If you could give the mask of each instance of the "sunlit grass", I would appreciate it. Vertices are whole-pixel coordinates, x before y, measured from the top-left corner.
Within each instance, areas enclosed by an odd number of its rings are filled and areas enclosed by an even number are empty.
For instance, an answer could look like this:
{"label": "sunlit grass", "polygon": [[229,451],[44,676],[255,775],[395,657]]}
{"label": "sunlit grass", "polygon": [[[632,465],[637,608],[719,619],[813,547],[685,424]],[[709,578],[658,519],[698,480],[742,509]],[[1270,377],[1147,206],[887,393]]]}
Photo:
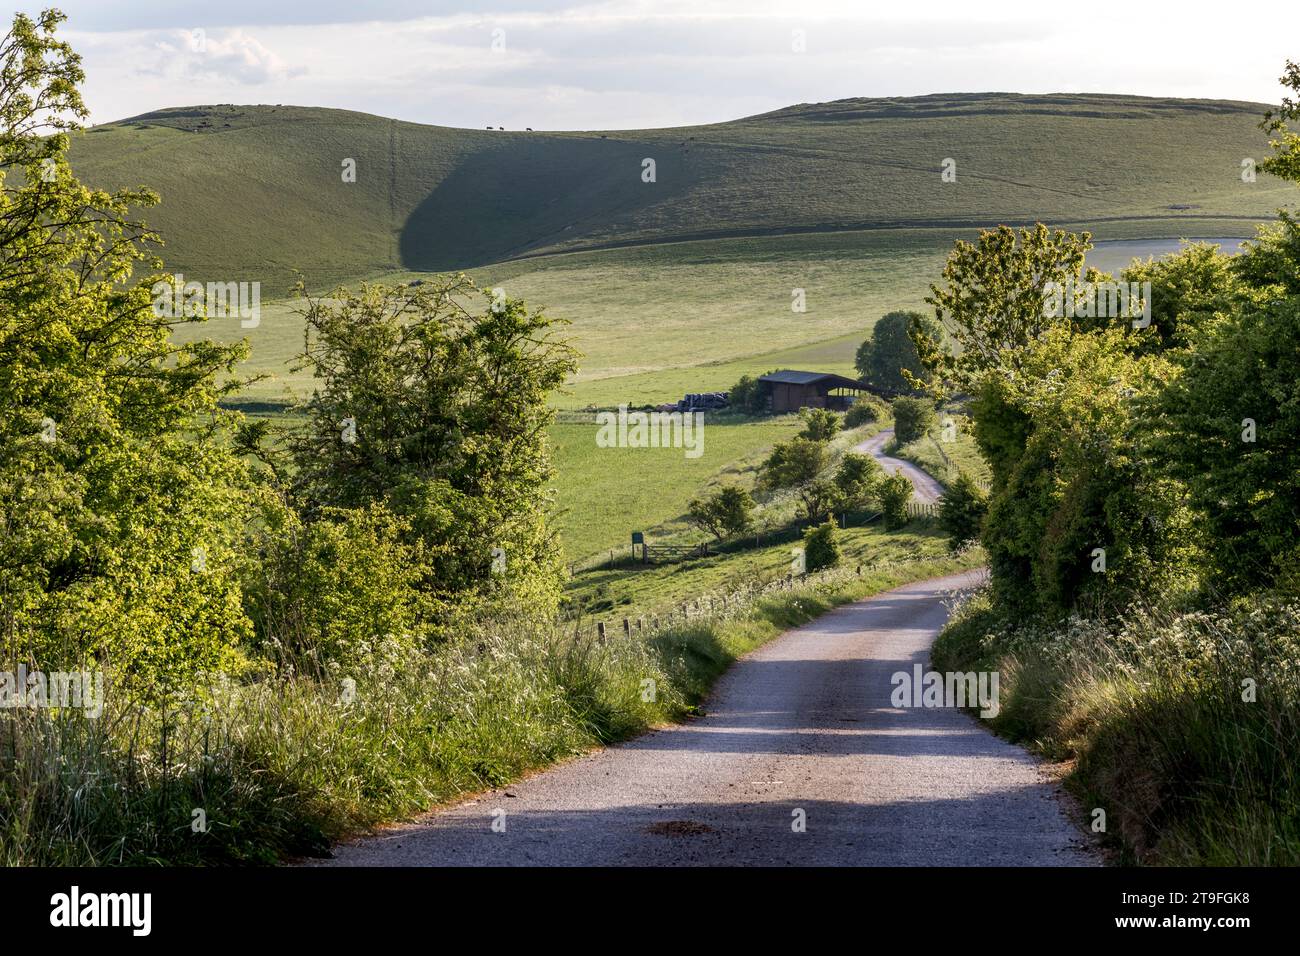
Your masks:
{"label": "sunlit grass", "polygon": [[0,865],[62,865],[271,863],[285,856],[323,854],[331,842],[373,824],[417,813],[463,794],[505,784],[529,770],[681,717],[693,710],[715,680],[737,656],[834,606],[896,585],[961,569],[979,558],[905,561],[823,583],[809,582],[645,635],[611,629],[605,639],[519,620],[494,622],[398,666],[353,675],[354,686],[301,679],[218,686],[203,704],[165,713],[128,706],[115,696],[99,721],[45,711],[0,711]]}

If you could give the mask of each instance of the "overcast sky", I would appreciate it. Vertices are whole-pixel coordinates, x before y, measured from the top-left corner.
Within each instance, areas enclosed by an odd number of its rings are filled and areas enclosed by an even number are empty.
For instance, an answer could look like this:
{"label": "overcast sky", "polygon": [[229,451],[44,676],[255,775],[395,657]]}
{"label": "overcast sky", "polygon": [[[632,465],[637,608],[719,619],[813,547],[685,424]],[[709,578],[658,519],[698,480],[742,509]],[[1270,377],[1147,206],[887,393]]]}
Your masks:
{"label": "overcast sky", "polygon": [[[862,96],[910,95],[951,91],[1098,92],[1278,102],[1282,91],[1277,82],[1286,58],[1300,59],[1300,2],[1092,2],[1071,6],[1048,2],[895,0],[495,0],[428,2],[414,0],[50,0],[14,5],[31,13],[52,2],[70,15],[65,34],[85,59],[85,96],[97,123],[165,107],[217,103],[275,103],[336,107],[449,126],[554,129],[645,128],[731,119],[798,103]],[[1060,19],[1063,8],[1078,11],[1070,22]]]}

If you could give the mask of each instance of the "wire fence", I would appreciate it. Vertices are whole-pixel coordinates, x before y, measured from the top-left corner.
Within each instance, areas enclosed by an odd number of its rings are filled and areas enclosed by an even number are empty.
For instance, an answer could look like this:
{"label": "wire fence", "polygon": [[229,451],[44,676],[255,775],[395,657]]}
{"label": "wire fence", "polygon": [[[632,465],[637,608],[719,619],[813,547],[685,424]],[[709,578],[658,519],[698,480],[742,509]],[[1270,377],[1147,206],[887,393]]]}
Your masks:
{"label": "wire fence", "polygon": [[787,592],[840,585],[886,568],[901,569],[918,562],[931,561],[932,556],[889,562],[847,563],[819,571],[799,574],[792,571],[773,578],[756,577],[744,583],[710,590],[690,599],[672,602],[603,620],[594,615],[568,619],[563,626],[577,636],[602,641],[621,632],[625,636],[651,636],[656,633],[685,625],[739,618],[764,598]]}

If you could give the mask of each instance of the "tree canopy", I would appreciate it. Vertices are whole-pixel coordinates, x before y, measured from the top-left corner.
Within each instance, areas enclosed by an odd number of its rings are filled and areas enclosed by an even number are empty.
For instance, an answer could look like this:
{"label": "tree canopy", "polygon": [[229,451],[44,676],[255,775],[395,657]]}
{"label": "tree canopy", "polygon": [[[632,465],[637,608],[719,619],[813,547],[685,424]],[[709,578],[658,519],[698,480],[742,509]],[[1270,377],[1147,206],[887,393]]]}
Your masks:
{"label": "tree canopy", "polygon": [[881,317],[872,330],[871,336],[860,344],[855,357],[855,367],[863,379],[876,387],[893,392],[904,392],[915,389],[915,379],[925,379],[929,374],[922,363],[912,336],[920,334],[937,343],[942,334],[938,325],[921,313],[913,311],[893,311]]}

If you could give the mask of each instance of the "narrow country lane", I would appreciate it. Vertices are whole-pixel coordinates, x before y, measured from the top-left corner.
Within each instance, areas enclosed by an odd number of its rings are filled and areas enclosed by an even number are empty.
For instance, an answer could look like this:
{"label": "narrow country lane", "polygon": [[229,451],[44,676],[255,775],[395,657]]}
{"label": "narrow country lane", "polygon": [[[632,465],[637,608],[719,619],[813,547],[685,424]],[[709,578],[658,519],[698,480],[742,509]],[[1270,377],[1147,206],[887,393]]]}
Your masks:
{"label": "narrow country lane", "polygon": [[743,658],[718,682],[701,718],[592,753],[504,789],[491,792],[337,849],[332,865],[1097,865],[1089,840],[1068,820],[1058,791],[1032,756],[986,731],[976,718],[956,709],[897,708],[891,705],[892,674],[928,664],[930,644],[947,617],[947,599],[953,590],[975,584],[979,571],[903,587],[841,608],[784,635]]}

